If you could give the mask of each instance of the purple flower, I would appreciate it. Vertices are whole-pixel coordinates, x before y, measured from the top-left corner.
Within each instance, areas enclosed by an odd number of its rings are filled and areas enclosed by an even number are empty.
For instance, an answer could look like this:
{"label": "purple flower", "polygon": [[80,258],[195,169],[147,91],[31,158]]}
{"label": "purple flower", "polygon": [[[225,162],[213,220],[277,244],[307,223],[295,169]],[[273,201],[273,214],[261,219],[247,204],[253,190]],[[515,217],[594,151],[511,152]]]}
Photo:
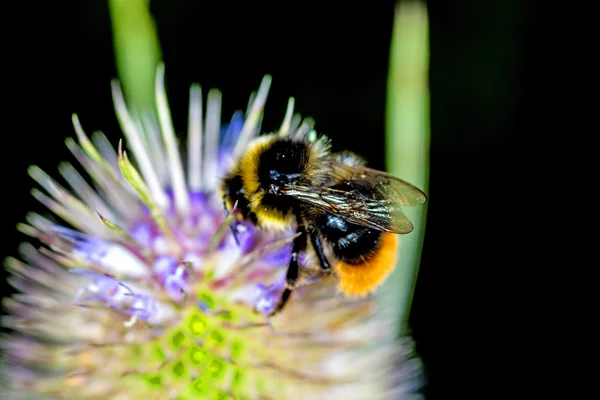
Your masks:
{"label": "purple flower", "polygon": [[[228,127],[220,127],[220,92],[208,92],[205,119],[201,119],[202,104],[199,86],[193,86],[190,95],[190,128],[186,148],[187,164],[181,160],[159,69],[157,87],[158,115],[135,115],[126,107],[118,84],[112,86],[117,115],[125,134],[125,144],[112,144],[101,133],[88,138],[75,116],[73,120],[78,141],[70,139],[66,143],[95,185],[91,187],[70,164],[60,170],[71,189],[65,189],[35,166],[29,172],[46,191],[34,190],[34,195],[65,223],[61,226],[43,216],[33,213],[18,229],[43,243],[39,250],[28,244],[23,252],[26,263],[12,258],[5,263],[13,276],[9,280],[21,293],[3,301],[9,314],[2,324],[14,332],[0,341],[7,358],[3,370],[12,398],[29,398],[30,394],[53,398],[176,399],[200,398],[345,399],[390,398],[406,381],[395,366],[411,357],[410,346],[395,343],[396,324],[380,312],[373,298],[356,303],[337,294],[335,280],[302,276],[302,283],[283,312],[269,319],[284,289],[286,271],[290,260],[292,231],[281,233],[259,230],[247,221],[237,221],[228,227],[218,188],[221,175],[236,162],[231,151],[257,135],[271,77],[265,77],[247,113],[235,113]],[[292,108],[288,109],[280,134],[293,134],[299,125],[291,124]],[[310,276],[311,257],[301,253],[301,273]]]}
{"label": "purple flower", "polygon": [[256,285],[256,293],[254,301],[255,308],[259,311],[267,315],[274,310],[280,295],[283,289],[283,284],[274,285],[276,284],[267,286],[261,283]]}

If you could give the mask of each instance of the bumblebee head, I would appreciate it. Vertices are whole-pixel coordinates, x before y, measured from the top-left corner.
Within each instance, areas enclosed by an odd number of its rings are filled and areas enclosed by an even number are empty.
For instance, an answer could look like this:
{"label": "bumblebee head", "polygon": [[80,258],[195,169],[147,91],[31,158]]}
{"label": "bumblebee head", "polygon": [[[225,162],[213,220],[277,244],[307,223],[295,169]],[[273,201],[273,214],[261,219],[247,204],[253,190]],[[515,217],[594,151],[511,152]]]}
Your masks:
{"label": "bumblebee head", "polygon": [[323,141],[312,142],[284,137],[271,134],[263,136],[255,140],[240,160],[239,167],[241,173],[243,186],[246,196],[250,197],[258,193],[265,194],[278,194],[278,188],[286,184],[293,184],[309,186],[320,182],[323,178],[323,170],[325,166],[322,160],[328,150],[327,143]]}
{"label": "bumblebee head", "polygon": [[310,141],[303,137],[297,138],[275,134],[267,134],[254,139],[238,160],[232,172],[223,179],[222,189],[225,206],[230,210],[236,202],[239,212],[245,217],[255,218],[261,226],[266,226],[271,228],[288,226],[292,220],[292,200],[281,194],[281,190],[286,185],[290,184],[308,186],[318,185],[328,179],[329,166],[326,162],[330,143],[325,139],[318,139]]}

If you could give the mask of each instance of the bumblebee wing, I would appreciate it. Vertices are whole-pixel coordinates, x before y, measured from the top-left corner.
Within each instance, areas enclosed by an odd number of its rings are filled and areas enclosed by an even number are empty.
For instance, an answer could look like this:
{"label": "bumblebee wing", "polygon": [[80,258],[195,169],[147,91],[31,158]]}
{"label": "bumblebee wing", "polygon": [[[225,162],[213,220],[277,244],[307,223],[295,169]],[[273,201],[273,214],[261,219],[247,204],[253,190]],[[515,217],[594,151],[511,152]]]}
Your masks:
{"label": "bumblebee wing", "polygon": [[331,213],[338,215],[354,223],[382,231],[397,233],[410,233],[413,229],[413,225],[404,214],[398,204],[386,200],[368,199],[356,190],[343,190],[325,187],[309,187],[290,185],[282,189],[282,193]]}
{"label": "bumblebee wing", "polygon": [[366,197],[374,199],[384,199],[395,204],[406,206],[411,206],[424,204],[427,200],[426,194],[415,186],[395,176],[385,172],[373,169],[360,165],[349,165],[344,163],[334,162],[333,167],[333,178],[339,182],[343,182],[353,190],[360,192]]}
{"label": "bumblebee wing", "polygon": [[331,213],[338,215],[354,223],[382,231],[397,233],[410,233],[413,229],[413,225],[401,210],[399,204],[383,199],[369,199],[356,190],[343,190],[326,187],[307,187],[290,185],[282,189],[282,193]]}
{"label": "bumblebee wing", "polygon": [[401,234],[413,231],[413,225],[403,212],[401,206],[419,205],[426,202],[426,195],[417,187],[390,174],[358,165],[353,165],[334,161],[332,172],[332,178],[336,184],[331,187],[311,187],[292,185],[288,185],[283,189],[282,193],[340,216],[354,223],[382,231]]}

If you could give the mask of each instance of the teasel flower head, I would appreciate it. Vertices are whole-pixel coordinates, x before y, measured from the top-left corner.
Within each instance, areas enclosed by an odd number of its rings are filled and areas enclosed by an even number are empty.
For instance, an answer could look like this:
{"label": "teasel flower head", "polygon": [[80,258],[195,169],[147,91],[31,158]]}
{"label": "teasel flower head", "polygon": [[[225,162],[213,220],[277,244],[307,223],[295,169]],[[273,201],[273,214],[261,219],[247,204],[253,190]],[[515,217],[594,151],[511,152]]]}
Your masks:
{"label": "teasel flower head", "polygon": [[[266,76],[251,100],[246,113],[237,112],[225,127],[220,122],[221,93],[209,90],[204,113],[200,86],[193,85],[190,91],[189,126],[184,161],[173,127],[164,87],[164,67],[160,65],[156,82],[156,114],[138,115],[128,110],[118,83],[112,85],[116,113],[126,139],[115,148],[101,132],[87,137],[76,115],[73,120],[77,140],[70,138],[65,142],[80,166],[62,162],[58,170],[68,185],[61,185],[35,165],[28,172],[43,190],[33,189],[32,194],[55,215],[30,214],[18,229],[33,239],[20,247],[20,258],[7,258],[8,281],[19,292],[3,302],[8,314],[1,321],[11,332],[0,340],[3,352],[2,389],[10,398],[95,399],[412,399],[421,374],[409,341],[398,342],[394,320],[375,298],[352,300],[337,294],[335,277],[320,278],[296,291],[286,308],[274,317],[268,317],[283,288],[294,232],[274,233],[258,230],[249,223],[236,222],[224,211],[218,188],[219,178],[249,141],[258,134],[271,77]],[[310,122],[292,116],[294,102],[291,98],[280,133],[312,130]],[[302,263],[307,266],[311,261],[307,255]]]}

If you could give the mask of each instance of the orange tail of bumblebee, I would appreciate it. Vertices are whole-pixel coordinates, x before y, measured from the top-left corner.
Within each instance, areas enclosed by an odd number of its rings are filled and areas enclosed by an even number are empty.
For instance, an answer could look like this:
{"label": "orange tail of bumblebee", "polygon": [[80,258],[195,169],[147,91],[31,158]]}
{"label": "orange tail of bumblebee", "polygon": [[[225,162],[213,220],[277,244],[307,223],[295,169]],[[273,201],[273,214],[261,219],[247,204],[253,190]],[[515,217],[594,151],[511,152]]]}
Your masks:
{"label": "orange tail of bumblebee", "polygon": [[380,285],[394,269],[397,261],[397,251],[399,243],[398,235],[390,233],[384,233],[381,237],[381,242],[378,250],[372,254],[360,264],[351,264],[340,262],[335,267],[339,280],[338,289],[347,296],[364,296],[370,293]]}

